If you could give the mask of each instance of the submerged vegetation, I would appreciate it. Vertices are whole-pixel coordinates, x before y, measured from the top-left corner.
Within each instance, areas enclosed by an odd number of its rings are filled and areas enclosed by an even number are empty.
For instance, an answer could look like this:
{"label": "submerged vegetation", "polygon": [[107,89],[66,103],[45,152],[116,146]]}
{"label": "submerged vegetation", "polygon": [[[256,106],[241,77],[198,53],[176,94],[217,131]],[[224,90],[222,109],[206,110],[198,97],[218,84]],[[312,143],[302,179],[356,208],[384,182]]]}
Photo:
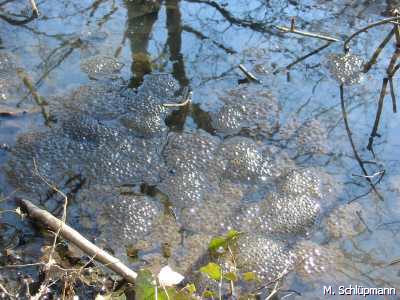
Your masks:
{"label": "submerged vegetation", "polygon": [[[395,75],[399,68],[400,18],[397,8],[389,5],[384,17],[358,18],[359,6],[333,2],[321,5],[309,0],[309,7],[287,1],[239,1],[235,4],[204,0],[126,1],[71,1],[54,4],[10,0],[0,4],[0,97],[0,145],[0,219],[0,298],[5,299],[275,299],[322,298],[321,286],[356,284],[398,287],[397,267],[400,250],[392,239],[387,253],[382,248],[397,222],[396,203],[387,198],[398,199],[398,190],[381,188],[386,174],[392,172],[390,184],[397,185],[396,174],[380,155],[378,139],[385,135],[382,129],[385,96],[388,92],[392,101],[391,111],[397,112]],[[351,33],[347,21],[326,35],[326,26],[337,16],[357,25]],[[378,45],[357,41],[369,33],[381,39]],[[28,42],[46,40],[44,45],[26,45],[11,36],[28,37]],[[365,152],[361,145],[366,128],[371,130]],[[307,53],[292,60],[285,55],[297,56],[298,50]],[[161,20],[165,23],[164,31],[156,27]],[[281,22],[289,20],[291,27],[283,27]],[[395,168],[399,162],[389,155]],[[257,35],[246,43],[249,33]],[[360,106],[364,111],[352,117]],[[382,84],[372,84],[383,76]]]}

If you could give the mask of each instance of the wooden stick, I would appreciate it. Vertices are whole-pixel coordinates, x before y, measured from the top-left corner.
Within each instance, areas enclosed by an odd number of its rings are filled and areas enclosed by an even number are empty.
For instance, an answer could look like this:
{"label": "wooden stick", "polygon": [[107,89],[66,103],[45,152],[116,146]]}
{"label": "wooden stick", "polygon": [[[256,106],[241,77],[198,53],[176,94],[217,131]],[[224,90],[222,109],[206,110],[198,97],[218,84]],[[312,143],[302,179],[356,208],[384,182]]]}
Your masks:
{"label": "wooden stick", "polygon": [[54,216],[45,210],[39,208],[29,201],[24,199],[17,199],[17,203],[25,213],[27,213],[28,217],[44,225],[56,233],[60,229],[60,235],[65,239],[69,241],[75,245],[89,256],[93,258],[122,277],[130,283],[134,283],[137,276],[137,273],[132,270],[124,264],[118,259],[108,253],[95,245],[84,237],[77,231]]}

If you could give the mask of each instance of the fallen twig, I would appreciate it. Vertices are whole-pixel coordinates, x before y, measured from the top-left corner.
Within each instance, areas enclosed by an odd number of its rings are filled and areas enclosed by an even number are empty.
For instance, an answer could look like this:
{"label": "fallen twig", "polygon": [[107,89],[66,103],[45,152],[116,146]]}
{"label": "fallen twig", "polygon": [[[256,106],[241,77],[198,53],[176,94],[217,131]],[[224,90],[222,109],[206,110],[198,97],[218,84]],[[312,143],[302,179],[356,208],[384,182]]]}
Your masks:
{"label": "fallen twig", "polygon": [[56,232],[60,229],[60,236],[69,241],[75,245],[89,256],[94,257],[94,259],[121,276],[130,283],[134,283],[134,282],[138,274],[129,268],[118,259],[108,253],[95,245],[74,229],[57,218],[45,210],[39,208],[29,201],[24,199],[17,199],[18,204],[28,217],[46,226],[51,230]]}

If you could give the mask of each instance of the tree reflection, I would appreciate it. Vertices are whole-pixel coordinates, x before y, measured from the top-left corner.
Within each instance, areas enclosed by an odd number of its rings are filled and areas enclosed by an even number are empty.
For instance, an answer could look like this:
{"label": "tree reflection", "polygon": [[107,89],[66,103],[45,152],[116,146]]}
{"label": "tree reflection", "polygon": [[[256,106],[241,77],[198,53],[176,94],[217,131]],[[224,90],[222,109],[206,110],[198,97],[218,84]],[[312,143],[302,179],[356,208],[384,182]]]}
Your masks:
{"label": "tree reflection", "polygon": [[144,76],[152,71],[151,60],[148,50],[148,47],[153,27],[158,18],[158,14],[161,6],[161,0],[150,2],[145,0],[133,1],[126,0],[125,3],[127,10],[127,27],[127,36],[130,41],[132,56],[132,63],[131,68],[132,76],[130,85],[133,87],[138,87],[142,82]]}

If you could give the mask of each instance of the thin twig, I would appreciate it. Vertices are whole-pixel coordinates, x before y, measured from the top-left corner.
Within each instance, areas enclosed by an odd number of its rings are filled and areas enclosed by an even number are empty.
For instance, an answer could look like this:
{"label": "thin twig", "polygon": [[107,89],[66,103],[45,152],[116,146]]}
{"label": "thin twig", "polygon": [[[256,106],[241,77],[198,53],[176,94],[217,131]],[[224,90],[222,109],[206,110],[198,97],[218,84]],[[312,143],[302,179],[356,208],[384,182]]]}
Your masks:
{"label": "thin twig", "polygon": [[383,108],[384,100],[386,92],[388,82],[388,78],[384,78],[383,81],[380,95],[378,103],[378,107],[373,127],[372,131],[370,135],[368,143],[367,148],[370,151],[374,154],[373,147],[374,138],[379,135],[377,131],[379,126],[381,116]]}
{"label": "thin twig", "polygon": [[245,75],[248,80],[251,81],[258,83],[261,83],[261,81],[254,75],[249,71],[247,69],[243,64],[239,64],[239,68]]}
{"label": "thin twig", "polygon": [[343,45],[344,49],[344,52],[348,52],[350,48],[349,45],[350,41],[358,35],[369,30],[370,29],[376,26],[382,25],[388,23],[390,23],[394,21],[399,21],[400,19],[400,17],[396,16],[396,17],[387,18],[368,25],[355,32],[351,35],[345,40]]}
{"label": "thin twig", "polygon": [[191,102],[191,99],[187,99],[183,102],[179,103],[166,103],[162,105],[165,107],[170,108],[179,107],[183,107],[187,105]]}
{"label": "thin twig", "polygon": [[183,97],[184,101],[180,103],[166,103],[162,105],[167,108],[183,107],[191,103],[191,96],[192,96],[189,88],[187,87],[185,87],[182,94],[183,94],[182,99]]}
{"label": "thin twig", "polygon": [[46,104],[42,96],[40,96],[36,89],[34,85],[26,73],[21,69],[17,71],[17,73],[19,77],[22,81],[25,86],[29,91],[32,95],[36,103],[41,109],[42,114],[45,121],[46,125],[49,125],[51,121],[51,118],[45,107],[47,105]]}
{"label": "thin twig", "polygon": [[[352,137],[352,133],[349,125],[348,120],[345,104],[344,95],[344,90],[343,85],[340,85],[340,94],[341,104],[342,114],[347,134],[349,140],[354,154],[354,156],[358,163],[361,169],[365,176],[369,176],[369,175],[360,156],[359,155]],[[378,191],[375,186],[370,177],[365,177],[369,184],[380,200],[384,200],[383,198]]]}
{"label": "thin twig", "polygon": [[368,178],[372,179],[378,176],[383,174],[384,173],[386,172],[383,170],[378,172],[377,172],[371,175],[366,176],[366,175],[351,174],[353,175],[351,176],[366,178]]}
{"label": "thin twig", "polygon": [[319,34],[303,31],[295,29],[295,25],[294,20],[292,17],[291,23],[291,27],[289,28],[281,26],[273,26],[277,29],[285,33],[292,33],[297,34],[303,36],[320,39],[332,42],[339,42],[340,40],[336,38],[330,36]]}
{"label": "thin twig", "polygon": [[10,265],[0,266],[0,269],[7,269],[11,268],[9,269],[16,268],[22,268],[34,266],[42,266],[46,264],[42,262],[37,262],[39,263],[22,264],[18,264]]}
{"label": "thin twig", "polygon": [[[287,65],[284,69],[288,70],[292,68],[295,65],[316,54],[323,50],[331,45],[332,42],[330,40],[329,42],[322,46],[316,49],[301,57],[297,59],[291,63]],[[273,73],[276,74],[281,70],[278,70]]]}
{"label": "thin twig", "polygon": [[392,100],[392,105],[393,113],[397,113],[397,104],[394,88],[393,82],[393,78],[391,77],[389,77],[389,82],[390,92]]}
{"label": "thin twig", "polygon": [[364,66],[363,72],[366,73],[370,70],[370,69],[377,61],[377,59],[383,49],[393,36],[394,36],[395,32],[395,28],[394,27],[381,43],[378,47],[373,54],[371,58]]}

